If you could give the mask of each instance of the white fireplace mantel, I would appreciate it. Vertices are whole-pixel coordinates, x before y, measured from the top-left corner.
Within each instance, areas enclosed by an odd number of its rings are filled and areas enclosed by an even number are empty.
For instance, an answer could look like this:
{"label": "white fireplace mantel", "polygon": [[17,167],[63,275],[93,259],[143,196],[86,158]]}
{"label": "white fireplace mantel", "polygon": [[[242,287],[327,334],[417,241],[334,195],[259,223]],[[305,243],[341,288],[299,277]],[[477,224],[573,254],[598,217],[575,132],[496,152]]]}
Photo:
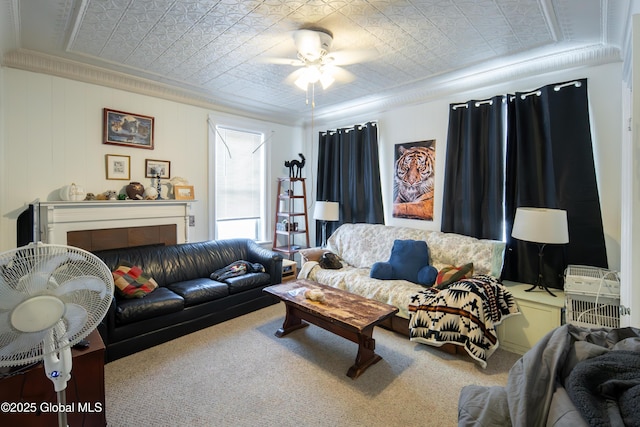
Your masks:
{"label": "white fireplace mantel", "polygon": [[177,243],[189,242],[189,217],[193,200],[184,201],[180,200],[108,200],[106,201],[50,201],[40,202],[40,224],[41,240],[46,243],[55,244],[67,244],[67,232],[87,230],[174,224],[177,226]]}

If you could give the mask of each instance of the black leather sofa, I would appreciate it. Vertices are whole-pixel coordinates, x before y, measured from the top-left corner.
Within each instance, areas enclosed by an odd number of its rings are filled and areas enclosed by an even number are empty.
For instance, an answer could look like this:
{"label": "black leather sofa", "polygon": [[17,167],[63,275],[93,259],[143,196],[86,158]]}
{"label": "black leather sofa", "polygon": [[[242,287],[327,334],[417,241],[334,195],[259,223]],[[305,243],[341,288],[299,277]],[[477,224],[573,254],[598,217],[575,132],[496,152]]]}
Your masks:
{"label": "black leather sofa", "polygon": [[[270,295],[263,293],[263,288],[281,282],[282,268],[282,256],[263,248],[250,239],[230,239],[163,246],[145,246],[94,252],[114,272],[123,261],[138,266],[158,283],[158,288],[143,298],[126,299],[116,294],[108,312],[98,328],[106,347],[105,360],[109,362],[198,330],[279,302]],[[240,260],[263,264],[265,272],[251,273],[229,278],[221,282],[210,279],[212,273]]]}

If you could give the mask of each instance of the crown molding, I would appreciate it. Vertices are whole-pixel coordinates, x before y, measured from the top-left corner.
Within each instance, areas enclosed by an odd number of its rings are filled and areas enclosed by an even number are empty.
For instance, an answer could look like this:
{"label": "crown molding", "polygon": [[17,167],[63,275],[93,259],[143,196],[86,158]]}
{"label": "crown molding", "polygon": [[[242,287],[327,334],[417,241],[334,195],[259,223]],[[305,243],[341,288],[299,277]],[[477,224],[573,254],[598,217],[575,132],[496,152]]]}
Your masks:
{"label": "crown molding", "polygon": [[[621,52],[617,47],[597,45],[568,49],[559,53],[546,53],[543,49],[533,58],[530,53],[512,56],[506,60],[498,60],[429,78],[418,83],[409,83],[406,87],[315,110],[315,119],[317,123],[339,120],[346,115],[355,116],[430,101],[452,94],[556,71],[622,61]],[[269,109],[264,105],[257,105],[237,99],[232,102],[213,98],[204,93],[134,76],[111,70],[29,50],[14,50],[3,56],[3,66],[56,76],[182,103],[220,112],[288,125],[307,125],[308,119],[304,112]]]}
{"label": "crown molding", "polygon": [[11,51],[4,55],[2,65],[6,67],[41,73],[121,90],[154,97],[216,111],[243,116],[255,119],[271,121],[284,124],[291,124],[291,120],[283,122],[283,114],[278,111],[267,111],[263,106],[257,107],[247,104],[243,105],[235,99],[234,105],[227,104],[204,93],[154,81],[107,69],[29,50],[20,49]]}

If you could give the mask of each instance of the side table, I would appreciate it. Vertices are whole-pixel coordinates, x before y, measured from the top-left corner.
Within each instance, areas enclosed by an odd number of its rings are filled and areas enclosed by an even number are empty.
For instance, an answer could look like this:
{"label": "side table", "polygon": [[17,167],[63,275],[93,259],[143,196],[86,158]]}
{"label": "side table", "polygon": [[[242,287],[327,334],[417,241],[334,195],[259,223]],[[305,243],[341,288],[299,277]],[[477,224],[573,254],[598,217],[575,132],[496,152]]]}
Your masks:
{"label": "side table", "polygon": [[562,290],[553,289],[554,297],[543,290],[536,290],[529,292],[525,292],[531,285],[504,280],[503,283],[513,295],[517,302],[521,315],[512,316],[504,320],[497,328],[499,342],[501,348],[519,354],[523,354],[531,348],[544,336],[549,332],[564,323],[563,318],[565,303],[565,296]]}
{"label": "side table", "polygon": [[287,259],[283,259],[282,264],[282,283],[297,279],[297,262],[292,260]]}
{"label": "side table", "polygon": [[[67,385],[66,394],[67,422],[69,426],[106,426],[105,401],[104,363],[105,345],[96,329],[87,338],[90,344],[87,349],[72,349],[73,359],[71,377]],[[0,411],[0,425],[28,427],[35,426],[58,426],[57,397],[53,382],[46,377],[42,362],[13,375],[0,379],[0,403],[9,402],[16,411]]]}

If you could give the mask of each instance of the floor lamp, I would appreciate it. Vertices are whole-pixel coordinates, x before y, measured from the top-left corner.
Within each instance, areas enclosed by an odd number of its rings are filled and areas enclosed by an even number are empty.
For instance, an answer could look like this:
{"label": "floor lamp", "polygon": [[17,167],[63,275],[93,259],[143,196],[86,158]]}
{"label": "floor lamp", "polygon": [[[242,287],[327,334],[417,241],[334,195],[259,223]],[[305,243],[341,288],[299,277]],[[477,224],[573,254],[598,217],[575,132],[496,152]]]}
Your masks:
{"label": "floor lamp", "polygon": [[322,248],[326,248],[326,226],[328,221],[339,221],[339,202],[320,201],[316,201],[313,218],[316,220],[322,221]]}
{"label": "floor lamp", "polygon": [[544,249],[547,244],[564,244],[569,243],[567,219],[567,213],[565,210],[542,208],[521,207],[517,208],[511,236],[516,239],[528,242],[533,242],[538,244],[538,275],[537,282],[530,288],[525,290],[528,292],[537,288],[546,290],[550,294],[555,297],[546,285],[543,275],[543,255]]}

